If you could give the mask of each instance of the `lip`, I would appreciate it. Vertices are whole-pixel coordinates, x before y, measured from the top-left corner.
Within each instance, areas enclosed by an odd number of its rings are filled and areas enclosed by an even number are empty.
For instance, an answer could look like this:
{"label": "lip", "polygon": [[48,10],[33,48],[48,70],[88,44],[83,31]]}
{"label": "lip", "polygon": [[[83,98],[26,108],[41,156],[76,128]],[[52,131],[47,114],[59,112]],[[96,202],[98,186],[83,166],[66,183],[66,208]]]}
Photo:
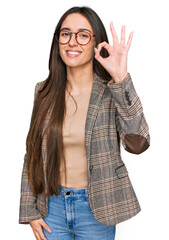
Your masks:
{"label": "lip", "polygon": [[[66,55],[69,57],[74,57],[72,58],[77,57],[82,53],[82,51],[72,50],[66,50]],[[71,54],[68,52],[77,53],[79,54]]]}

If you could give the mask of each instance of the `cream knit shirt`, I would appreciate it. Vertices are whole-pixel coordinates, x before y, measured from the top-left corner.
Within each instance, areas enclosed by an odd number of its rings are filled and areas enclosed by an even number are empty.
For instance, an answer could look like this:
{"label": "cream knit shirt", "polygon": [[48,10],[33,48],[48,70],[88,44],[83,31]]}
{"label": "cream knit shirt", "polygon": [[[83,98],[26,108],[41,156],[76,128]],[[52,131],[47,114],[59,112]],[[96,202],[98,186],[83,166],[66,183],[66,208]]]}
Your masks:
{"label": "cream knit shirt", "polygon": [[77,111],[76,109],[76,105],[74,101],[70,95],[66,91],[66,104],[67,108],[66,115],[64,120],[63,129],[63,133],[64,151],[66,162],[67,177],[67,181],[65,184],[65,174],[63,166],[63,161],[61,161],[60,174],[61,179],[59,185],[70,188],[86,188],[88,185],[87,159],[86,155],[85,142],[85,125],[87,114],[88,108],[91,92],[90,92],[75,96],[73,96],[77,104]]}

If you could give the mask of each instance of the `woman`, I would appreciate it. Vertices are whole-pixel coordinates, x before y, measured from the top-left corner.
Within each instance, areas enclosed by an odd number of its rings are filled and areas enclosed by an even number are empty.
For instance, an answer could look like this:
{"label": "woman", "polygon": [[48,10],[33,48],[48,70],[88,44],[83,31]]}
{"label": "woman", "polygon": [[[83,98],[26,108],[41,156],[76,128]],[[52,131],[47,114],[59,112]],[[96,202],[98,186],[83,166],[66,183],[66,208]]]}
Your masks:
{"label": "woman", "polygon": [[51,49],[49,63],[49,77],[44,81],[36,84],[35,91],[35,98],[30,127],[26,142],[27,150],[25,155],[22,175],[19,223],[30,223],[36,239],[75,239],[99,239],[111,240],[115,238],[116,224],[135,216],[141,209],[128,175],[126,167],[120,156],[120,141],[126,151],[136,154],[140,154],[150,146],[150,139],[147,125],[140,100],[136,92],[130,75],[127,71],[127,57],[134,33],[130,33],[127,44],[125,44],[125,26],[122,27],[120,43],[112,22],[109,24],[113,39],[113,46],[109,45],[105,29],[99,17],[90,7],[73,7],[62,16],[55,29]]}

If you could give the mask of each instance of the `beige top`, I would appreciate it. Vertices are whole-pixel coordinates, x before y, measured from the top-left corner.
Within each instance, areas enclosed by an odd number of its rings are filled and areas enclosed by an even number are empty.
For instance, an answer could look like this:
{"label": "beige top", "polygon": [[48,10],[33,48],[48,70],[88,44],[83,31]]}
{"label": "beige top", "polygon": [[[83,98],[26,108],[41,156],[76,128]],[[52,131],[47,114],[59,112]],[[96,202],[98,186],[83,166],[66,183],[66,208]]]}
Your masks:
{"label": "beige top", "polygon": [[86,155],[85,142],[85,125],[87,114],[88,108],[91,92],[90,92],[75,96],[73,96],[77,104],[77,108],[74,101],[70,95],[66,91],[66,103],[67,109],[64,123],[63,124],[63,135],[64,151],[66,164],[67,176],[67,181],[65,184],[65,174],[63,166],[63,161],[61,161],[60,174],[60,185],[65,187],[72,188],[86,188],[88,185],[87,159]]}

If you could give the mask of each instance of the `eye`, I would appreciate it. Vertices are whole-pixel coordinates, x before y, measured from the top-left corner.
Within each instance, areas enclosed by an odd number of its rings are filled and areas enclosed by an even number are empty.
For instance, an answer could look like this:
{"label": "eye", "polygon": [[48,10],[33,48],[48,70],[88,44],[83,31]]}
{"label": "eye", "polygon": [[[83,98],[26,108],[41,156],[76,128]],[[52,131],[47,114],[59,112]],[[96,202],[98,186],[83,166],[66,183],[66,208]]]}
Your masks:
{"label": "eye", "polygon": [[77,35],[81,38],[89,38],[90,37],[88,33],[82,32],[81,32]]}
{"label": "eye", "polygon": [[70,35],[70,33],[68,32],[60,32],[60,36],[62,37],[66,37]]}

